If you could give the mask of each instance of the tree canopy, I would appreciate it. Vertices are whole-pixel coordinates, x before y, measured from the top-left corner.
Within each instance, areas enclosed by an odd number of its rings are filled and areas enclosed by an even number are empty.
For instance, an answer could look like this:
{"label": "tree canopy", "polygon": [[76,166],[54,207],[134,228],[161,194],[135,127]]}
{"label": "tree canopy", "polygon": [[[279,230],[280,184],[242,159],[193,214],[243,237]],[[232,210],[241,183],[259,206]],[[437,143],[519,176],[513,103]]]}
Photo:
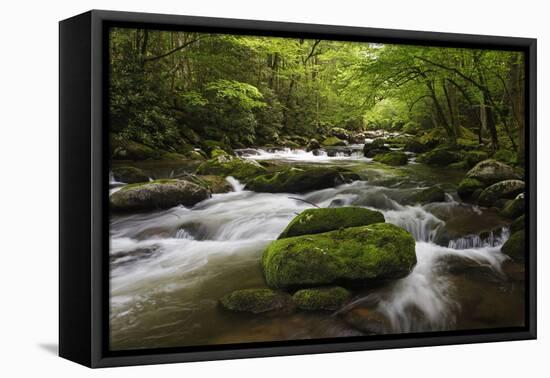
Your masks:
{"label": "tree canopy", "polygon": [[473,139],[495,152],[500,149],[514,150],[520,160],[523,156],[524,112],[524,56],[521,52],[321,40],[116,28],[110,33],[110,125],[113,139],[140,143],[151,148],[183,153],[214,141],[232,148],[267,145],[280,145],[325,136],[333,126],[353,131],[373,129],[393,130],[419,135],[438,131],[450,145],[460,145]]}

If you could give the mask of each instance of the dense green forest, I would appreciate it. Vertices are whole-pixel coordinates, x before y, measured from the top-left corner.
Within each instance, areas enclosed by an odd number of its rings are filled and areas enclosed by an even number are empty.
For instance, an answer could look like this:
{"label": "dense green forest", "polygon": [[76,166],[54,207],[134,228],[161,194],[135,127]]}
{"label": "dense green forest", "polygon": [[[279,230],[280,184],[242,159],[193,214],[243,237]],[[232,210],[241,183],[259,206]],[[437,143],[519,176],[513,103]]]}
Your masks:
{"label": "dense green forest", "polygon": [[503,51],[394,45],[306,39],[298,39],[127,29],[112,29],[110,41],[110,83],[111,135],[113,158],[159,158],[168,159],[204,157],[214,146],[226,149],[259,146],[304,147],[312,137],[321,141],[333,135],[333,128],[345,129],[352,134],[375,128],[416,135],[421,143],[443,144],[451,148],[481,147],[501,160],[516,164],[523,159],[524,109],[524,65],[522,53]]}

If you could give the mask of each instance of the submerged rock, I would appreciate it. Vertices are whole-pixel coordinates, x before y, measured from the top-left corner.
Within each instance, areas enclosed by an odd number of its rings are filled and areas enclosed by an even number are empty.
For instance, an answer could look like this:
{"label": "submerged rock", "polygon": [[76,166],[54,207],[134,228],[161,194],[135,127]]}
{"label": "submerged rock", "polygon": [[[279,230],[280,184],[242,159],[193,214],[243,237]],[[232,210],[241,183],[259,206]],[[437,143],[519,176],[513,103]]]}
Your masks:
{"label": "submerged rock", "polygon": [[169,180],[159,180],[146,183],[132,184],[128,185],[117,191],[110,196],[110,205],[112,210],[117,211],[136,211],[169,208],[177,205],[192,206],[197,203],[211,197],[210,191],[206,188],[190,181],[173,179]]}
{"label": "submerged rock", "polygon": [[213,175],[232,176],[238,179],[248,179],[265,173],[266,169],[256,162],[252,160],[243,159],[227,155],[220,154],[204,162],[197,168],[196,173],[200,175]]}
{"label": "submerged rock", "polygon": [[135,167],[129,166],[123,166],[121,167],[116,167],[112,169],[112,173],[115,180],[118,181],[130,184],[144,182],[149,182],[149,177],[140,169]]}
{"label": "submerged rock", "polygon": [[520,176],[516,173],[512,167],[496,160],[492,159],[487,159],[478,163],[467,173],[467,177],[476,179],[488,185],[496,183],[500,181],[516,179],[520,179]]}
{"label": "submerged rock", "polygon": [[387,165],[394,166],[406,165],[408,161],[408,158],[406,154],[402,152],[390,152],[382,154],[378,154],[374,156],[374,161],[382,163]]}
{"label": "submerged rock", "polygon": [[378,311],[366,308],[355,308],[344,315],[343,317],[346,322],[354,328],[367,334],[383,334],[388,333],[391,329],[391,323],[388,318]]}
{"label": "submerged rock", "polygon": [[280,234],[279,239],[308,234],[316,234],[349,227],[364,226],[375,223],[383,223],[385,220],[382,213],[364,208],[356,207],[340,207],[334,208],[309,209],[305,210],[293,219],[287,226],[284,231]]}
{"label": "submerged rock", "polygon": [[330,287],[324,287],[298,290],[292,297],[293,301],[299,309],[311,311],[325,310],[332,311],[339,309],[351,298],[351,293],[347,290],[341,287],[335,286]]}
{"label": "submerged rock", "polygon": [[524,182],[520,180],[504,180],[491,185],[483,190],[480,194],[478,198],[478,203],[483,206],[490,206],[494,204],[497,200],[504,199],[513,199],[519,194],[523,192],[525,188]]}
{"label": "submerged rock", "polygon": [[482,182],[476,179],[472,178],[464,178],[459,184],[457,188],[457,192],[460,198],[464,200],[472,199],[473,195],[476,191],[484,188],[486,186]]}
{"label": "submerged rock", "polygon": [[523,262],[525,259],[525,232],[523,229],[512,234],[506,242],[501,248],[501,252],[511,257],[515,261]]}
{"label": "submerged rock", "polygon": [[409,204],[425,204],[435,202],[445,202],[445,194],[444,190],[440,187],[436,185],[432,187],[424,189],[418,192],[413,194],[404,200]]}
{"label": "submerged rock", "polygon": [[323,167],[308,168],[310,169],[292,168],[286,168],[280,171],[270,174],[261,175],[252,179],[246,184],[246,188],[257,192],[280,193],[300,193],[337,186],[346,182],[346,181],[339,171],[333,168]]}
{"label": "submerged rock", "polygon": [[263,254],[262,263],[264,274],[268,285],[272,287],[290,287],[329,284],[336,282],[362,282],[366,281],[402,277],[407,275],[416,263],[415,241],[411,234],[405,230],[392,224],[378,223],[366,226],[354,227],[312,235],[305,235],[277,240],[271,243]]}
{"label": "submerged rock", "polygon": [[235,291],[223,297],[220,301],[221,304],[225,309],[236,312],[247,312],[255,314],[282,309],[288,306],[291,302],[291,298],[289,294],[284,293],[268,289],[244,289]]}

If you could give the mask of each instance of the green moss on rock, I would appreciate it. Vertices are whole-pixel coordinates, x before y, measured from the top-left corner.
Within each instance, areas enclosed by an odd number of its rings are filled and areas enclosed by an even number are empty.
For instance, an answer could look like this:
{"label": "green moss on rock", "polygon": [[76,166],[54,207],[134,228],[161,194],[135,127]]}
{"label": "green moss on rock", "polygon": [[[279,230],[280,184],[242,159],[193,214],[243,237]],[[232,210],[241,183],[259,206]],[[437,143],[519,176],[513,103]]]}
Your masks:
{"label": "green moss on rock", "polygon": [[445,147],[441,147],[425,153],[418,156],[418,161],[425,164],[432,166],[448,166],[449,164],[457,162],[462,160],[463,158],[462,154],[456,151],[453,151]]}
{"label": "green moss on rock", "polygon": [[307,169],[293,168],[286,168],[274,173],[262,175],[256,177],[247,182],[246,188],[258,192],[281,193],[300,193],[332,187],[344,183],[345,179],[336,169],[325,167],[315,167]]}
{"label": "green moss on rock", "polygon": [[122,160],[139,160],[158,159],[162,156],[159,152],[152,148],[138,142],[130,141],[120,141],[112,138],[112,155],[113,159]]}
{"label": "green moss on rock", "polygon": [[512,167],[496,160],[492,159],[487,159],[478,163],[467,173],[467,177],[476,179],[488,185],[490,185],[504,180],[521,179],[520,175],[516,173]]}
{"label": "green moss on rock", "polygon": [[390,152],[382,154],[378,154],[373,157],[374,161],[382,163],[388,165],[393,166],[397,166],[406,165],[408,161],[408,158],[406,154],[402,152],[398,152],[394,151],[395,152]]}
{"label": "green moss on rock", "polygon": [[510,226],[510,232],[513,233],[514,233],[518,231],[526,229],[525,228],[525,215],[522,215],[520,216],[514,220]]}
{"label": "green moss on rock", "polygon": [[501,252],[511,257],[513,260],[523,262],[525,259],[525,232],[523,229],[512,234],[506,242],[501,248]]}
{"label": "green moss on rock", "polygon": [[339,138],[335,136],[329,136],[331,137],[327,137],[322,143],[323,146],[343,146],[347,145],[347,143]]}
{"label": "green moss on rock", "polygon": [[226,179],[226,178],[222,176],[210,175],[204,175],[202,176],[198,176],[199,179],[202,180],[203,184],[209,188],[211,192],[215,194],[220,193],[227,193],[233,191],[233,187],[231,185]]}
{"label": "green moss on rock", "polygon": [[255,314],[262,313],[270,311],[279,310],[287,306],[290,302],[290,297],[288,294],[268,289],[245,289],[235,291],[223,297],[220,301],[221,304],[225,309],[236,312],[247,312]]}
{"label": "green moss on rock", "polygon": [[277,240],[271,243],[263,254],[262,265],[266,281],[270,287],[289,287],[331,284],[337,282],[355,281],[359,282],[390,278],[398,278],[407,275],[416,263],[415,241],[411,234],[405,230],[392,224],[378,223],[366,226],[354,227],[312,235],[305,235]]}
{"label": "green moss on rock", "polygon": [[524,214],[525,210],[525,201],[522,195],[517,198],[507,203],[501,212],[502,216],[509,219],[514,219],[519,217]]}
{"label": "green moss on rock", "polygon": [[190,206],[211,197],[211,192],[203,186],[187,180],[178,180],[166,179],[143,183],[139,183],[127,185],[110,196],[110,206],[113,211],[137,211],[168,208],[179,205]]}
{"label": "green moss on rock", "polygon": [[297,291],[292,297],[293,301],[299,309],[310,311],[317,311],[321,310],[334,311],[342,307],[351,297],[351,293],[347,290],[338,286],[331,287],[327,287],[304,289]]}
{"label": "green moss on rock", "polygon": [[472,178],[465,178],[458,184],[457,192],[461,199],[465,200],[471,198],[476,190],[484,188],[485,185],[480,181],[476,179]]}
{"label": "green moss on rock", "polygon": [[491,185],[483,190],[479,196],[478,201],[479,204],[485,206],[490,206],[494,204],[497,200],[504,199],[513,199],[519,194],[523,192],[525,188],[525,183],[520,180],[504,180]]}
{"label": "green moss on rock", "polygon": [[232,176],[241,180],[245,180],[265,173],[266,169],[256,162],[252,160],[248,160],[228,155],[219,155],[200,164],[196,171],[197,174],[202,175],[213,175]]}
{"label": "green moss on rock", "polygon": [[418,192],[413,194],[404,201],[409,204],[425,204],[435,202],[445,202],[445,194],[444,190],[440,187],[436,185],[432,187],[424,189]]}
{"label": "green moss on rock", "polygon": [[115,180],[126,183],[130,184],[134,183],[147,182],[149,181],[149,177],[140,169],[135,167],[129,166],[123,166],[119,167],[115,167],[112,169],[112,173]]}
{"label": "green moss on rock", "polygon": [[364,226],[375,223],[383,223],[385,220],[383,214],[380,212],[358,207],[341,207],[339,208],[332,208],[310,209],[305,210],[292,220],[281,234],[278,239],[302,235],[322,233],[342,228]]}

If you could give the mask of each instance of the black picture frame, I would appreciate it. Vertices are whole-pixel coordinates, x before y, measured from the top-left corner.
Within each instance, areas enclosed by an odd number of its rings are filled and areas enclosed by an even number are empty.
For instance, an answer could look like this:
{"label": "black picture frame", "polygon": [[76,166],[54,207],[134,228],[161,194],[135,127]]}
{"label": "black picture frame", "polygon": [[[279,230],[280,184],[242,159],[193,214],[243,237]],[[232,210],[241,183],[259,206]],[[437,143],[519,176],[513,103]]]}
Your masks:
{"label": "black picture frame", "polygon": [[[90,367],[102,367],[272,356],[471,343],[536,339],[536,154],[536,39],[335,26],[123,12],[93,10],[60,22],[59,79],[60,174],[59,211],[59,356]],[[524,51],[526,60],[526,173],[527,228],[526,249],[526,327],[515,328],[406,334],[321,340],[303,340],[246,344],[220,345],[120,352],[110,352],[108,348],[108,246],[108,168],[107,65],[108,29],[113,26],[127,26],[169,30],[179,29],[239,34],[292,37],[304,37],[340,40]]]}

